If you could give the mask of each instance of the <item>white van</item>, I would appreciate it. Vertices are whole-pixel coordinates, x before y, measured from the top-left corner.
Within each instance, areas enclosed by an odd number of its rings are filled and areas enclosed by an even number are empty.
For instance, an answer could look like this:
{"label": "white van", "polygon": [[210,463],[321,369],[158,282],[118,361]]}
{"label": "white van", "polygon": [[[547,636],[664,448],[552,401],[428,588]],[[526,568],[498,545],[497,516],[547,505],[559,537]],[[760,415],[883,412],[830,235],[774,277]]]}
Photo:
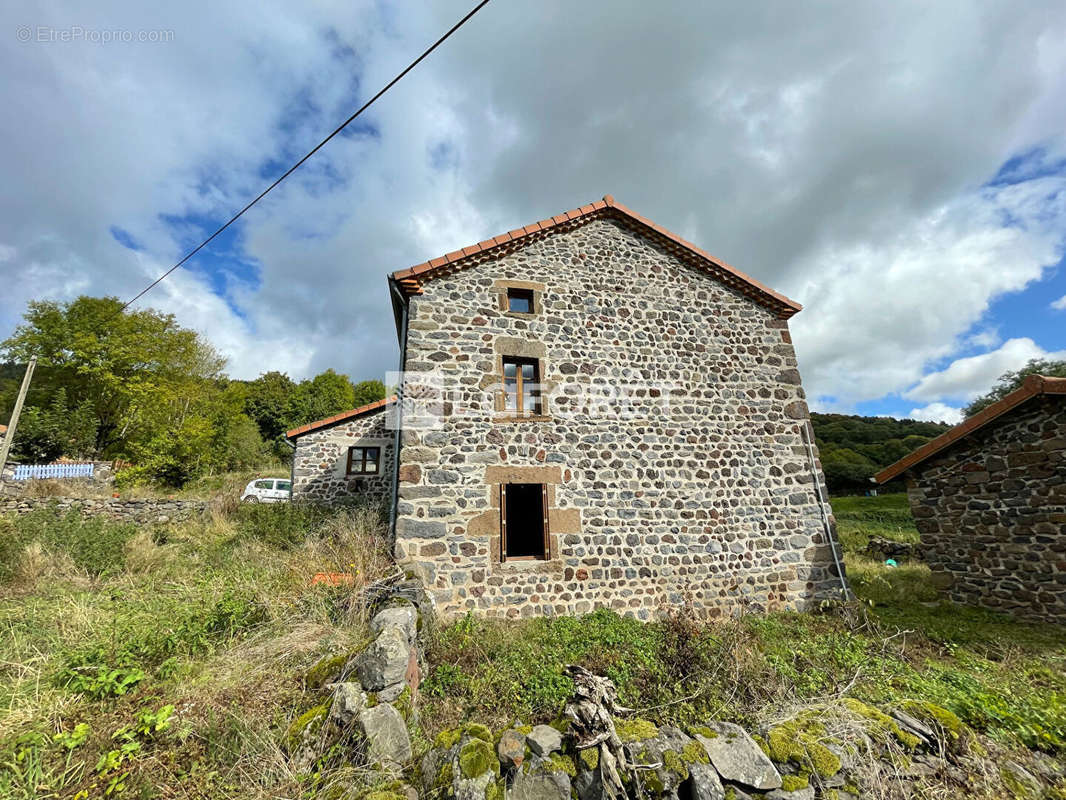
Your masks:
{"label": "white van", "polygon": [[257,479],[250,482],[245,488],[240,498],[242,502],[259,503],[285,502],[290,499],[291,483],[290,479],[279,479],[270,478],[266,479]]}

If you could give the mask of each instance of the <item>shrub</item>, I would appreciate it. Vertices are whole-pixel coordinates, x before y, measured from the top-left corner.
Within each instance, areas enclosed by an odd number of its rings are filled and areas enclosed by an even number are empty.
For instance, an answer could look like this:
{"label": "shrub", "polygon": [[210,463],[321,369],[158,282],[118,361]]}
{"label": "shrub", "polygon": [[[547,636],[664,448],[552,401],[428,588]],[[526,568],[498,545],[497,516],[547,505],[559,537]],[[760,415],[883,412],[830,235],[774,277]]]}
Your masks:
{"label": "shrub", "polygon": [[237,539],[259,541],[283,550],[291,549],[299,545],[324,522],[335,513],[326,507],[309,503],[276,503],[272,504],[246,504],[239,507],[237,518]]}

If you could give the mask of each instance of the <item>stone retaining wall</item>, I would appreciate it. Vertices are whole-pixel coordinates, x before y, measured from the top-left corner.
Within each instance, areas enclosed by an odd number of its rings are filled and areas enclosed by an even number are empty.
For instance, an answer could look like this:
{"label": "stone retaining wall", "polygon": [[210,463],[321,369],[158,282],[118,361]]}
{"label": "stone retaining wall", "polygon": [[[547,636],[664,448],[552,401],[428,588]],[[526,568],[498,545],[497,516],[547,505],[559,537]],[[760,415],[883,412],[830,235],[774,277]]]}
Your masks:
{"label": "stone retaining wall", "polygon": [[20,498],[0,499],[0,514],[24,514],[42,509],[53,508],[63,513],[73,509],[89,516],[105,516],[113,519],[141,523],[166,522],[184,519],[203,512],[206,506],[206,501],[194,500],[123,499],[118,498]]}

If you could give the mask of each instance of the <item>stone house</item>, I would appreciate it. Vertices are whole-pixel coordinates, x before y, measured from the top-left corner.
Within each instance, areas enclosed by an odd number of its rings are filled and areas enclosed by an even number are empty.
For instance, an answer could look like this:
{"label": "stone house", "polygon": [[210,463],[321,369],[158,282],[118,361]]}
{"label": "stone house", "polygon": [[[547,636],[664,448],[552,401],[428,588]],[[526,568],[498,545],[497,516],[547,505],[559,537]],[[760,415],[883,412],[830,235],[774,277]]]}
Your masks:
{"label": "stone house", "polygon": [[[601,605],[643,618],[687,601],[715,612],[805,607],[818,598],[838,595],[842,581],[823,480],[787,322],[801,306],[607,197],[596,202],[392,274],[389,281],[401,352],[401,398],[390,417],[398,435],[393,509],[395,556],[421,577],[439,612],[447,616],[469,612],[501,616],[583,613]],[[339,443],[326,453],[298,443],[294,495],[320,484],[337,494],[346,484],[338,469],[345,441],[362,441],[366,415],[330,422]]]}
{"label": "stone house", "polygon": [[292,497],[319,501],[362,500],[372,503],[383,503],[390,497],[393,476],[393,433],[385,428],[386,408],[396,398],[389,398],[290,430],[285,435],[293,446]]}
{"label": "stone house", "polygon": [[1029,376],[1017,390],[875,475],[879,483],[905,477],[909,500],[921,538],[921,552],[937,583],[952,600],[1061,624],[1066,621],[1066,379]]}

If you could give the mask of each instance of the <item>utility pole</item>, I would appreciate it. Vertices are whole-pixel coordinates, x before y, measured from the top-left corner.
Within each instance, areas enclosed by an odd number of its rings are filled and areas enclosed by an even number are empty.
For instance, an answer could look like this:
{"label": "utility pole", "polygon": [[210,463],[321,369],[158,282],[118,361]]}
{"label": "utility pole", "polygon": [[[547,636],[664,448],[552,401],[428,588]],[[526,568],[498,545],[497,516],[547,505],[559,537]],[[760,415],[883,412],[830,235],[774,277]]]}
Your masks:
{"label": "utility pole", "polygon": [[6,467],[9,452],[13,441],[22,407],[30,384],[37,360],[36,355],[30,359],[13,409],[0,453],[0,483],[3,479],[3,471]]}

